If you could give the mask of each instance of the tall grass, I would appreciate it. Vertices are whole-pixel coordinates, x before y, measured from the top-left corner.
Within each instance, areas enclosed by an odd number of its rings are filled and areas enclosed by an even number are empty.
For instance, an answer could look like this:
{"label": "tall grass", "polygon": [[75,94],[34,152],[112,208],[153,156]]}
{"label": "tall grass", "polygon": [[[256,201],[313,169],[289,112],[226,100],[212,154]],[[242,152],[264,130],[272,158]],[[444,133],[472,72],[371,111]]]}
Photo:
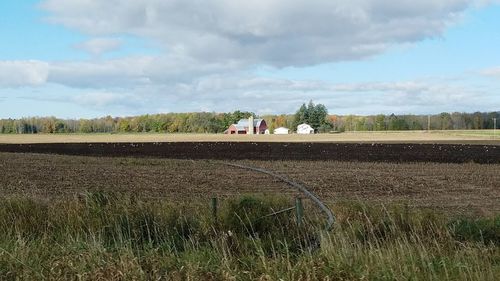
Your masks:
{"label": "tall grass", "polygon": [[325,232],[321,219],[307,213],[309,219],[299,228],[293,214],[265,215],[290,206],[292,202],[283,198],[267,198],[249,197],[223,201],[217,218],[212,217],[207,201],[198,206],[181,206],[162,201],[142,201],[130,195],[105,194],[97,192],[70,200],[55,202],[46,202],[34,199],[14,198],[0,200],[0,280],[249,280],[497,280],[500,275],[500,218],[460,219],[453,220],[432,212],[410,210],[404,206],[372,207],[357,203],[341,203],[335,209],[338,221],[333,231]]}

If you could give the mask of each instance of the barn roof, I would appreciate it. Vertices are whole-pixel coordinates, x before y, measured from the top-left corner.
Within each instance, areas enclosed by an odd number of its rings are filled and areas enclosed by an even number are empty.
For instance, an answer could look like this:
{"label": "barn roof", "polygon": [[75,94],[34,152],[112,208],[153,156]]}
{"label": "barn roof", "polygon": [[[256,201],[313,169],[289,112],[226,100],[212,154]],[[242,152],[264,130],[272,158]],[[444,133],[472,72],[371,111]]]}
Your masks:
{"label": "barn roof", "polygon": [[304,123],[297,126],[299,128],[313,128],[308,124]]}
{"label": "barn roof", "polygon": [[[240,119],[236,125],[237,126],[249,127],[248,124],[249,123],[248,119]],[[260,127],[261,123],[262,123],[263,119],[254,119],[253,126],[256,127]]]}
{"label": "barn roof", "polygon": [[245,127],[238,124],[233,124],[229,126],[231,127],[229,128],[234,127],[235,130],[240,131],[244,131],[246,130]]}

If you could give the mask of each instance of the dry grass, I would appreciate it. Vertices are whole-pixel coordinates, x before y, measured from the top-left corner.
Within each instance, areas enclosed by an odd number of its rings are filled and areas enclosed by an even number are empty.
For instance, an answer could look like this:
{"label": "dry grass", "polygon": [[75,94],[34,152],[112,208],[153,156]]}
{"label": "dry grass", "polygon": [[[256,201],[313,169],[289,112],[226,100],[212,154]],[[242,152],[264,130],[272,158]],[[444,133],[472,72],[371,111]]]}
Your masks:
{"label": "dry grass", "polygon": [[423,131],[399,131],[377,132],[350,132],[334,134],[299,135],[295,134],[289,135],[234,135],[212,134],[152,134],[148,133],[140,134],[46,134],[24,135],[0,135],[0,143],[64,143],[87,142],[206,142],[218,142],[222,141],[239,142],[244,142],[248,141],[257,142],[390,142],[423,143],[427,142],[438,143],[459,143],[482,144],[500,144],[500,136],[496,138],[486,130],[484,131],[433,131],[430,133]]}
{"label": "dry grass", "polygon": [[264,216],[273,210],[282,208],[292,203],[289,199],[277,197],[256,198],[252,197],[222,201],[215,220],[207,205],[198,209],[186,208],[177,203],[174,207],[168,200],[153,202],[131,196],[98,192],[89,193],[77,200],[45,201],[22,198],[0,199],[0,280],[229,280],[459,280],[497,280],[500,275],[500,217],[468,219],[454,219],[443,216],[438,212],[409,210],[403,206],[388,206],[381,208],[352,203],[336,206],[337,221],[333,230],[325,232],[321,222],[306,207],[304,224],[298,225],[293,215],[282,214],[278,217]]}
{"label": "dry grass", "polygon": [[[292,204],[294,193],[281,183],[267,176],[244,170],[229,168],[214,161],[200,161],[136,158],[119,158],[0,153],[0,280],[499,280],[500,230],[500,165],[416,163],[382,163],[315,161],[241,161],[246,164],[273,170],[304,183],[333,207],[337,220],[333,231],[324,232],[322,223],[307,204],[305,225],[298,226],[293,216],[269,217],[264,215]],[[213,218],[208,202],[211,195],[221,197],[217,219]],[[245,193],[262,193],[261,199],[234,199]],[[463,218],[464,214],[476,216],[472,219]]]}

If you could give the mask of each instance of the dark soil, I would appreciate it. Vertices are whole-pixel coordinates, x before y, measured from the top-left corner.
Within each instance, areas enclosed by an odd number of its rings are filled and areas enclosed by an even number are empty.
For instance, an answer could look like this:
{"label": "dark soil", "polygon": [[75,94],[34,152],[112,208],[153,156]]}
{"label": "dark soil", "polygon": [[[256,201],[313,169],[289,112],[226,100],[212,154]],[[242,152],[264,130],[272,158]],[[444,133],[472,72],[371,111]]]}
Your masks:
{"label": "dark soil", "polygon": [[320,160],[378,162],[428,162],[451,163],[465,163],[470,162],[486,164],[500,163],[500,146],[496,145],[444,144],[416,144],[360,143],[308,143],[220,142],[165,142],[163,143],[83,143],[39,144],[0,144],[0,152],[43,153],[69,155],[98,156],[125,157],[150,157],[180,159],[258,160]]}
{"label": "dark soil", "polygon": [[[50,200],[68,199],[88,191],[106,191],[126,194],[131,193],[141,198],[154,200],[164,198],[176,202],[188,202],[192,204],[209,204],[210,197],[218,197],[222,200],[227,197],[236,197],[244,194],[279,195],[291,198],[299,194],[292,188],[270,176],[255,172],[223,165],[221,161],[205,160],[186,160],[151,158],[90,157],[23,153],[0,153],[0,197],[10,197],[25,196]],[[487,165],[472,163],[455,164],[445,163],[390,163],[349,161],[279,161],[245,160],[231,162],[262,168],[280,174],[304,185],[330,206],[335,207],[339,201],[358,201],[377,204],[406,203],[413,207],[438,209],[455,214],[471,214],[491,215],[500,213],[500,164]]]}

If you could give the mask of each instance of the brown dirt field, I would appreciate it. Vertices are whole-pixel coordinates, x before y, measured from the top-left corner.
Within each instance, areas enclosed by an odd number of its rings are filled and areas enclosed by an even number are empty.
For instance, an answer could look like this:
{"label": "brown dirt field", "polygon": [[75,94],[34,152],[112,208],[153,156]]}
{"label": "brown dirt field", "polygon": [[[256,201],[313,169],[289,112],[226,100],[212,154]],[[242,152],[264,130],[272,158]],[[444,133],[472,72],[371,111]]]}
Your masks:
{"label": "brown dirt field", "polygon": [[[221,165],[211,160],[188,160],[67,156],[32,154],[0,153],[0,196],[32,196],[49,200],[71,197],[89,190],[106,190],[119,192],[132,193],[145,198],[167,198],[175,201],[194,201],[207,200],[212,196],[224,197],[251,193],[296,195],[287,186],[266,175]],[[361,162],[309,161],[247,161],[236,162],[268,169],[287,176],[306,185],[321,198],[333,206],[335,202],[356,200],[387,204],[395,202],[408,204],[413,207],[439,209],[457,214],[479,213],[488,215],[500,213],[500,165],[429,163],[383,163]]]}
{"label": "brown dirt field", "polygon": [[65,155],[95,156],[102,157],[144,157],[182,159],[254,160],[293,160],[352,161],[395,162],[399,163],[408,162],[473,163],[500,164],[500,146],[492,145],[415,144],[387,143],[289,143],[267,142],[185,142],[147,143],[92,143],[0,144],[0,152],[41,153]]}

